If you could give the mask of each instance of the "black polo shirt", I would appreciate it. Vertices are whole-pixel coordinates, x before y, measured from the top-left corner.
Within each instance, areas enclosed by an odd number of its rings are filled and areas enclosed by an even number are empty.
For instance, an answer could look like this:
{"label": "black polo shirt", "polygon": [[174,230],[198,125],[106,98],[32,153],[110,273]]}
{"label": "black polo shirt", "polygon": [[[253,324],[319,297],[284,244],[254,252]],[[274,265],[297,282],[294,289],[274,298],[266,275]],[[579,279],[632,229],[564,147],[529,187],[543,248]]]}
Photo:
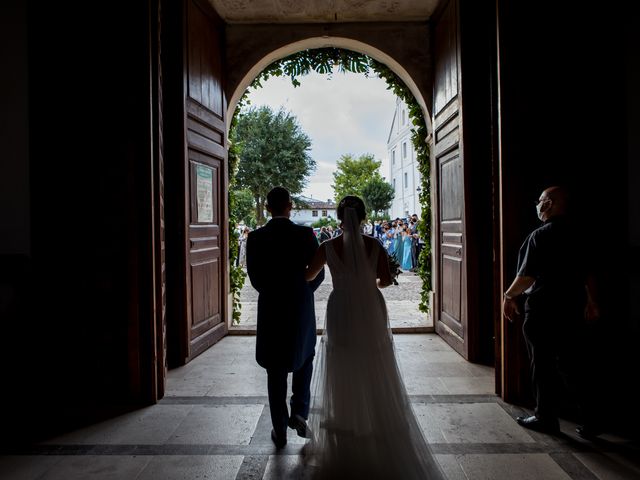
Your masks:
{"label": "black polo shirt", "polygon": [[563,215],[550,219],[527,237],[519,251],[517,275],[533,277],[536,281],[526,293],[528,297],[525,306],[526,311],[539,310],[574,310],[582,307],[586,301],[585,284],[590,262],[588,256],[587,239],[575,223]]}

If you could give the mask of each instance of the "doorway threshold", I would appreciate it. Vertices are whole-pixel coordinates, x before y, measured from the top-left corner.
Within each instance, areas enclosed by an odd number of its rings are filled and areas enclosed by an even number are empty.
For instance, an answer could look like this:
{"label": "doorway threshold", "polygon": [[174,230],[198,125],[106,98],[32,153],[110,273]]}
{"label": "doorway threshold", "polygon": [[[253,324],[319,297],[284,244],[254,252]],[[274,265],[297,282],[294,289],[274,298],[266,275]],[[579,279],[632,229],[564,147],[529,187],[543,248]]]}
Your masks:
{"label": "doorway threshold", "polygon": [[[418,334],[427,333],[435,333],[435,327],[431,326],[416,326],[414,327],[392,327],[390,331],[394,334],[410,334],[414,333]],[[240,336],[244,335],[249,336],[256,336],[256,328],[246,327],[245,328],[239,327],[230,327],[228,330],[228,335],[236,335]],[[316,332],[318,335],[322,335],[324,333],[324,329],[317,329]]]}

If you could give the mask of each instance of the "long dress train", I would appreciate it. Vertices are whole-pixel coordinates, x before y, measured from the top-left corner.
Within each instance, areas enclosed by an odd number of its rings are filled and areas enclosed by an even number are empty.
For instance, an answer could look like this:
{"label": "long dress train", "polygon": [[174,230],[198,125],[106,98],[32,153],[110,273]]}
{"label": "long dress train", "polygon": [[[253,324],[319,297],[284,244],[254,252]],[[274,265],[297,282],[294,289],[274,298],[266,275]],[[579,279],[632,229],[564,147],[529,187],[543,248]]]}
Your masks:
{"label": "long dress train", "polygon": [[333,280],[333,290],[328,300],[325,333],[318,345],[312,390],[313,398],[309,424],[314,436],[307,446],[307,461],[313,478],[332,479],[421,479],[438,480],[444,477],[426,441],[412,409],[394,354],[393,338],[389,327],[387,311],[383,297],[376,284],[376,265],[380,246],[376,241],[369,256],[367,256],[354,209],[347,208],[343,241],[343,259],[338,258],[331,241],[326,244],[327,261]]}

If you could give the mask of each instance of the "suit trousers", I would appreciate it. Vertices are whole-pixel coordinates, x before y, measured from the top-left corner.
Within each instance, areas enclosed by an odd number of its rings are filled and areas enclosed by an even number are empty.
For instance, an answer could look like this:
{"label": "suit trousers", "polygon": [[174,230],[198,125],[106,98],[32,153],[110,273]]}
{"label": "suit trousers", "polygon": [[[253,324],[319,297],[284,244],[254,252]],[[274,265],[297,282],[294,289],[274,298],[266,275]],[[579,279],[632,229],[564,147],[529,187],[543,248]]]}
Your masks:
{"label": "suit trousers", "polygon": [[[282,368],[267,368],[268,384],[268,394],[271,418],[274,430],[279,437],[286,435],[286,431],[289,418],[289,413],[286,402],[288,373],[286,369]],[[310,407],[310,389],[313,367],[313,361],[314,355],[311,355],[303,364],[299,369],[293,372],[292,385],[292,395],[290,400],[291,412],[291,416],[298,414],[306,420],[308,416]]]}

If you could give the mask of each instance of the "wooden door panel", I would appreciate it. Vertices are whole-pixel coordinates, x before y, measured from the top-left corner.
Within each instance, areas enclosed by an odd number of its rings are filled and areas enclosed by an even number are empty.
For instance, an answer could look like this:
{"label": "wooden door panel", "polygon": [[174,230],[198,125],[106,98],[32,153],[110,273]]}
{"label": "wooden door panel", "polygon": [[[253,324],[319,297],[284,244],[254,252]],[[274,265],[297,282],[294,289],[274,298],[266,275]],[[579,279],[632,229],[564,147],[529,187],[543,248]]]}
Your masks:
{"label": "wooden door panel", "polygon": [[459,319],[461,318],[461,291],[462,263],[459,257],[444,254],[442,257],[442,291],[443,299],[442,303],[441,320],[459,336],[463,339],[464,335],[462,324]]}
{"label": "wooden door panel", "polygon": [[223,91],[222,48],[223,25],[209,6],[196,0],[187,0],[187,15],[186,52],[185,133],[188,161],[189,180],[185,194],[187,221],[187,289],[187,321],[185,326],[188,343],[187,362],[227,334],[224,299],[226,271],[223,252],[225,247],[221,225],[225,224],[223,203],[225,196],[224,180],[226,173],[226,127],[224,118],[226,105]]}
{"label": "wooden door panel", "polygon": [[[449,148],[449,153],[439,158],[439,194],[440,202],[439,217],[440,283],[439,296],[441,304],[439,321],[452,330],[463,342],[465,337],[465,314],[463,306],[462,282],[464,277],[462,269],[466,265],[463,261],[463,188],[462,169],[457,142],[454,149]],[[457,135],[450,134],[446,137],[454,137]],[[450,131],[456,132],[457,128]]]}
{"label": "wooden door panel", "polygon": [[441,221],[449,223],[462,223],[462,196],[461,160],[456,150],[455,156],[440,160],[440,169]]}
{"label": "wooden door panel", "polygon": [[199,263],[191,263],[192,288],[193,318],[191,328],[191,344],[198,343],[195,341],[200,341],[199,337],[204,334],[214,326],[220,322],[220,304],[219,300],[220,294],[214,290],[219,286],[217,280],[220,276],[220,268],[219,259],[207,259]]}
{"label": "wooden door panel", "polygon": [[461,105],[459,91],[459,67],[457,1],[451,0],[442,10],[436,21],[434,30],[435,72],[433,132],[434,143],[435,181],[437,216],[435,223],[437,241],[435,247],[436,290],[434,312],[436,331],[463,356],[468,357],[466,341],[467,336],[466,273],[467,264],[465,256],[464,161],[461,133]]}
{"label": "wooden door panel", "polygon": [[221,52],[222,44],[219,26],[215,25],[212,21],[210,13],[204,11],[202,5],[190,0],[188,12],[189,23],[188,36],[188,96],[221,118],[223,117],[224,102],[222,84],[222,57]]}

